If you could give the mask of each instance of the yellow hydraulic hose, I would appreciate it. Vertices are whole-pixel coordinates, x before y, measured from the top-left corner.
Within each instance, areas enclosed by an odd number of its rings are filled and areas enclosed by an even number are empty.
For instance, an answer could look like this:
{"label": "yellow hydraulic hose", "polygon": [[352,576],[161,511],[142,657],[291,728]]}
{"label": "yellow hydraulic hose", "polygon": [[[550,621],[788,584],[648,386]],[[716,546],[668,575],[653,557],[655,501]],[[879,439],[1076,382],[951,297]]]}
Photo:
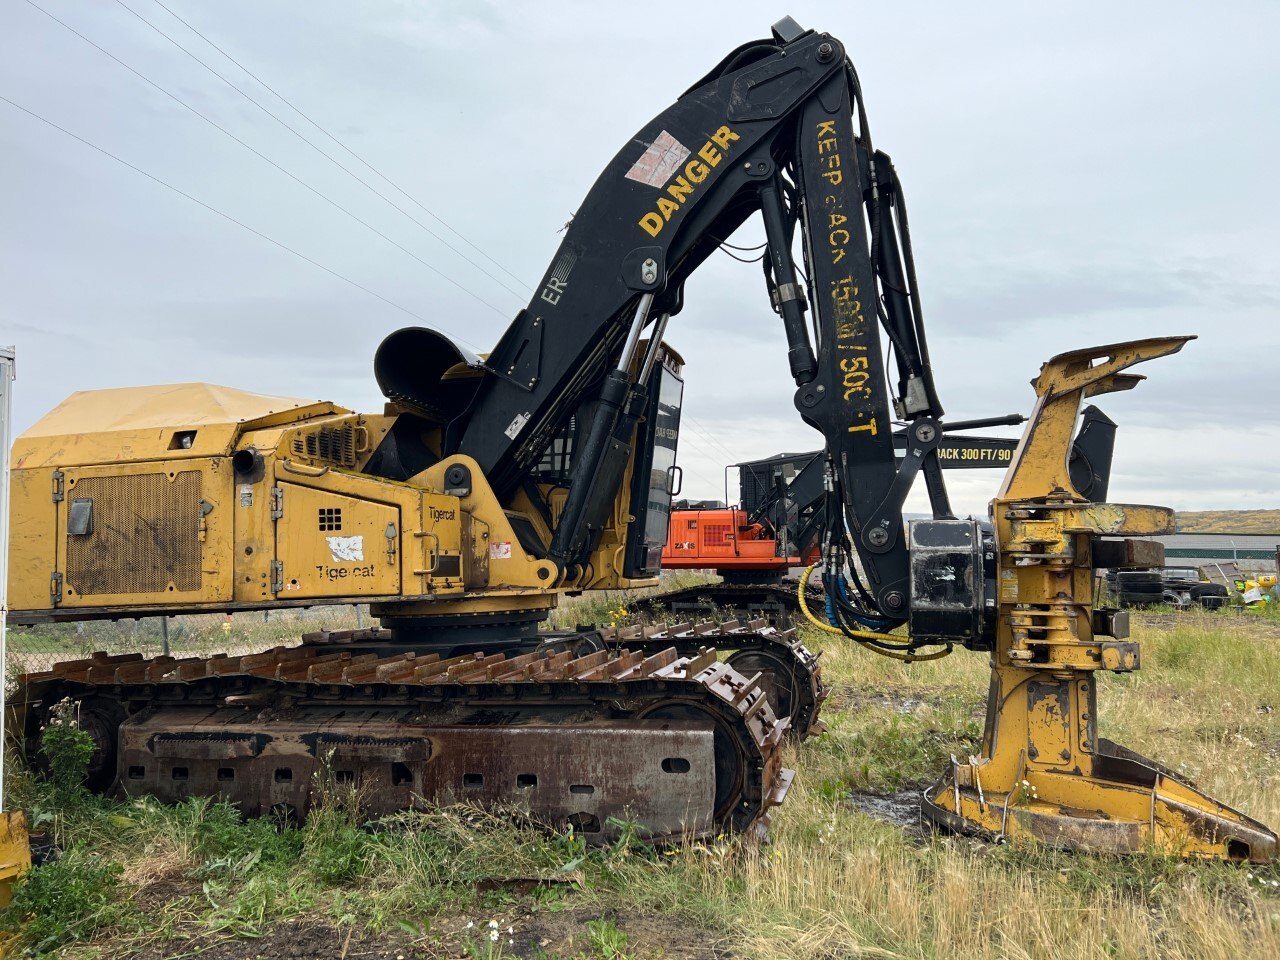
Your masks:
{"label": "yellow hydraulic hose", "polygon": [[949,655],[953,648],[948,644],[944,650],[922,655],[901,653],[881,649],[866,643],[861,643],[861,639],[871,639],[901,643],[903,638],[896,635],[868,630],[846,629],[836,627],[817,618],[809,609],[806,596],[806,588],[813,571],[820,565],[820,561],[806,567],[801,576],[798,588],[798,600],[801,611],[812,625],[825,632],[848,637],[860,642],[863,647],[874,653],[893,659],[908,663],[935,660]]}

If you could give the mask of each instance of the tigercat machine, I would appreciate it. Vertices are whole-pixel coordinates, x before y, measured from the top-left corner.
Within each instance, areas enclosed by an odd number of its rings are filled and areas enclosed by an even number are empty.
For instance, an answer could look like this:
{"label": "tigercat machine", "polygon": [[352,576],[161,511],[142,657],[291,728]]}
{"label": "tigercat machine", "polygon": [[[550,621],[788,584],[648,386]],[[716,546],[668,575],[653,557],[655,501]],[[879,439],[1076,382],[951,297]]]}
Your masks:
{"label": "tigercat machine", "polygon": [[[815,572],[834,601],[819,625],[878,652],[912,661],[966,648],[992,657],[992,693],[983,755],[955,763],[924,801],[931,819],[952,828],[1127,852],[1150,844],[1188,855],[1259,860],[1274,856],[1276,835],[1096,733],[1095,672],[1139,667],[1123,615],[1092,607],[1092,569],[1104,554],[1125,553],[1124,538],[1169,530],[1170,510],[1089,502],[1071,483],[1066,463],[1082,398],[1135,385],[1128,366],[1179,351],[1186,336],[1115,345],[1054,357],[1035,380],[1037,401],[988,523],[953,516],[936,454],[946,430],[930,367],[901,190],[891,159],[873,147],[857,77],[839,41],[783,20],[769,39],[742,44],[621,147],[584,199],[533,296],[483,362],[427,328],[402,329],[383,341],[373,367],[389,405],[379,414],[198,384],[77,393],[20,438],[14,449],[12,620],[23,623],[369,601],[380,628],[305,636],[300,644],[255,655],[181,659],[99,655],[25,677],[21,690],[32,731],[51,703],[70,696],[97,742],[92,786],[128,795],[225,797],[247,813],[305,813],[318,782],[358,784],[372,814],[437,801],[521,806],[540,819],[607,840],[625,818],[653,838],[755,829],[784,797],[791,779],[779,748],[786,734],[814,731],[823,691],[814,658],[793,635],[756,624],[678,625],[664,629],[539,631],[560,592],[652,584],[667,533],[682,387],[682,361],[662,341],[692,272],[750,217],[761,215],[767,239],[765,286],[782,326],[799,415],[823,435],[824,515]],[[903,524],[902,503],[922,474],[934,517]],[[896,460],[890,417],[907,422],[904,456]],[[887,377],[881,330],[895,358]]]}

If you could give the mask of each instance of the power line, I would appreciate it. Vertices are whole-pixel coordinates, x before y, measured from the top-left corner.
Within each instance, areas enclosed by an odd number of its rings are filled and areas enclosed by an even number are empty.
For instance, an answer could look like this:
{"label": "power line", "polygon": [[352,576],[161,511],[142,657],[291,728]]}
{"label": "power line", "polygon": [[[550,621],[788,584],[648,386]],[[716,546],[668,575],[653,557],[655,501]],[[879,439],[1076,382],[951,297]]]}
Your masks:
{"label": "power line", "polygon": [[717,439],[694,418],[687,414],[682,414],[682,418],[688,421],[704,438],[717,447],[729,458],[729,466],[736,462],[732,459],[736,456],[726,446]]}
{"label": "power line", "polygon": [[[690,473],[692,477],[704,486],[718,494],[722,492],[724,487],[723,480],[715,481],[709,481],[704,474],[690,466],[687,467],[682,464],[678,464],[683,469]],[[687,497],[682,490],[678,496],[682,496]]]}
{"label": "power line", "polygon": [[[425,317],[327,266],[307,256],[156,176],[115,154],[26,107],[0,94],[0,100],[24,113],[169,190],[319,269],[421,322],[430,323]],[[463,338],[457,337],[464,342],[475,346]]]}
{"label": "power line", "polygon": [[394,201],[323,150],[275,113],[269,109],[145,17],[120,0],[116,0],[117,4],[227,85],[335,166],[354,179],[451,251],[505,290],[523,301],[527,296],[527,291],[516,291],[432,230]]}
{"label": "power line", "polygon": [[160,0],[152,1],[202,40],[327,137],[331,141],[440,224],[516,282],[531,291],[532,286],[517,276],[468,238],[402,188],[297,106],[293,102],[271,86],[229,53]]}
{"label": "power line", "polygon": [[[32,0],[26,2],[82,40],[300,185],[462,291],[505,318],[507,314],[326,195],[301,179],[213,120]],[[352,171],[329,155],[234,83],[121,0],[116,3],[195,61],[313,149],[509,292],[520,295],[462,253]],[[418,314],[249,226],[13,101],[0,97],[7,103],[83,143],[263,239],[425,323],[430,322]],[[418,201],[228,53],[159,0],[153,1],[357,160],[439,222],[518,283],[524,283],[518,277]],[[735,455],[696,420],[686,414],[685,418],[704,440],[715,446],[732,462]],[[686,446],[699,446],[693,437],[686,437]],[[695,471],[695,477],[708,484],[706,477]],[[480,350],[464,338],[458,337],[463,342]],[[713,453],[711,459],[720,459]]]}
{"label": "power line", "polygon": [[[218,209],[130,162],[30,109],[0,94],[0,100],[20,111],[139,174],[145,178],[241,228],[278,248],[423,323],[431,325],[425,317],[277,240],[223,211]],[[444,328],[439,328],[443,332],[468,345],[477,351],[481,349],[474,343]],[[719,485],[710,481],[701,473],[691,468],[690,472],[701,482],[714,488]]]}
{"label": "power line", "polygon": [[410,257],[458,289],[503,317],[507,318],[507,313],[483,298],[325,194],[309,184],[179,97],[152,80],[130,65],[32,0],[26,0],[27,3],[130,72],[146,83],[201,119],[307,190]]}
{"label": "power line", "polygon": [[[152,1],[296,113],[344,151],[405,197],[516,282],[531,290],[530,286],[473,242],[454,228],[362,157],[214,41],[160,0]],[[280,117],[257,101],[234,82],[216,70],[123,1],[115,0],[117,4],[172,44],[336,166],[407,217],[497,282],[502,283],[441,238],[364,180],[313,143]],[[735,455],[691,417],[687,417],[691,424],[705,440],[717,447],[731,462]],[[737,249],[752,251],[766,246],[762,244],[755,248],[733,247]],[[511,293],[510,286],[501,285]]]}

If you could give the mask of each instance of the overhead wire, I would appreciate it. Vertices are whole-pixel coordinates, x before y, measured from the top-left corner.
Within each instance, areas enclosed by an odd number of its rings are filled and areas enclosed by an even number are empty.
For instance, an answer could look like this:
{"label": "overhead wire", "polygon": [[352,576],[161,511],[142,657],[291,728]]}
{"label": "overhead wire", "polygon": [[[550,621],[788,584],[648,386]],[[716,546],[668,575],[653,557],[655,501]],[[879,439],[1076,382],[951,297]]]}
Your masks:
{"label": "overhead wire", "polygon": [[[279,171],[501,316],[507,317],[506,313],[300,178],[197,109],[32,0],[25,0],[29,4],[97,50]],[[362,178],[328,154],[288,123],[122,0],[116,3],[332,163],[511,293],[522,296],[467,257]],[[284,95],[269,85],[220,46],[159,0],[153,0],[156,4],[349,154],[518,283],[524,283],[509,270],[446,222],[309,116]],[[283,249],[424,322],[425,318],[238,220],[12,101],[5,101],[166,187]],[[686,414],[685,418],[704,439],[732,462],[735,455],[695,419]],[[750,252],[766,248],[767,244],[744,247],[724,242],[721,247]],[[700,482],[709,483],[706,478],[693,471]],[[734,256],[741,262],[757,262]]]}
{"label": "overhead wire", "polygon": [[[152,0],[159,6],[216,50],[293,110],[385,181],[402,193],[418,206],[453,232],[461,239],[518,283],[524,283],[509,270],[445,222],[335,137],[319,124],[294,105],[288,98],[266,83],[221,47],[159,0]],[[331,157],[274,113],[266,108],[232,81],[220,73],[127,4],[119,0],[116,3],[163,37],[264,112],[356,180],[403,213],[404,211],[361,178]],[[716,446],[730,459],[735,455],[690,417],[689,420],[705,439]],[[765,244],[750,248],[739,248],[732,244],[726,244],[727,246],[750,251],[763,248]],[[699,477],[700,482],[707,483],[706,477]],[[33,0],[26,0],[34,5]],[[433,236],[437,235],[428,231]],[[531,286],[528,292],[532,292]]]}
{"label": "overhead wire", "polygon": [[[239,94],[260,110],[349,176],[358,182],[477,270],[511,294],[523,300],[528,294],[513,289],[500,278],[494,275],[454,246],[394,201],[322,149],[275,113],[245,91],[233,81],[225,76],[122,0],[114,0],[117,4]],[[505,312],[498,310],[502,315],[506,316]],[[26,0],[34,5],[33,0]]]}
{"label": "overhead wire", "polygon": [[[287,97],[268,84],[232,55],[160,0],[152,1],[192,32],[358,161],[420,208],[518,283],[522,283],[531,294],[532,288],[474,243],[457,231],[299,108]],[[266,108],[237,85],[179,43],[137,11],[121,0],[114,0],[117,4],[167,40],[314,149],[373,192],[399,210],[404,211],[358,176],[320,149],[277,115]],[[731,460],[735,455],[690,417],[686,417],[704,438],[717,447]],[[748,252],[767,249],[767,243],[749,247],[740,246],[723,241],[721,247]],[[742,262],[756,262],[763,257],[749,260],[737,257],[725,249],[725,253]]]}
{"label": "overhead wire", "polygon": [[25,0],[28,4],[131,73],[241,146],[278,171],[422,265],[447,282],[504,318],[508,317],[508,313],[466,287],[450,276],[321,191],[314,187],[178,96],[154,81],[33,0]]}
{"label": "overhead wire", "polygon": [[427,319],[418,313],[322,263],[300,252],[168,182],[17,102],[0,93],[1,101],[126,167],[157,184],[186,199],[319,269],[417,320],[428,323]]}
{"label": "overhead wire", "polygon": [[532,286],[520,278],[398,184],[383,173],[317,121],[307,114],[292,101],[270,85],[214,41],[160,0],[152,1],[233,64],[323,134],[331,141],[437,222],[517,283],[530,290]]}
{"label": "overhead wire", "polygon": [[682,413],[682,419],[690,423],[704,438],[708,442],[718,448],[726,456],[732,461],[734,454],[722,443],[703,427],[699,421],[686,413]]}
{"label": "overhead wire", "polygon": [[[353,219],[502,316],[507,316],[499,308],[475,294],[332,199],[283,167],[245,141],[78,30],[32,0],[25,0],[28,4],[137,77],[210,125],[318,197]],[[357,283],[350,278],[308,257],[157,177],[43,117],[12,101],[6,101],[123,164],[285,250],[378,298],[425,323],[429,323],[425,317]],[[690,420],[707,441],[715,444],[731,457],[727,449],[704,429]],[[697,471],[691,471],[700,482],[713,488],[719,487]],[[482,349],[470,341],[451,333],[455,337],[478,351]]]}

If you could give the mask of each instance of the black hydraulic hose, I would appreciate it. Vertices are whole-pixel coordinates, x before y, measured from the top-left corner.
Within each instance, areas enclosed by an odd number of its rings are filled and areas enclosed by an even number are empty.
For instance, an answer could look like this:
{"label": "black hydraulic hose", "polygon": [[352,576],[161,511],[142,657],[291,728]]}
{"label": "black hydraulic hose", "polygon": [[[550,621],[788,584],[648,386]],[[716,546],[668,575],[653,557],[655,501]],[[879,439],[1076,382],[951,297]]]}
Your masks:
{"label": "black hydraulic hose", "polygon": [[[922,313],[918,292],[914,262],[904,197],[897,183],[896,171],[890,166],[890,185],[896,194],[897,220],[901,228],[902,253],[908,287],[907,295],[910,303],[919,356],[925,368],[929,369],[930,364],[927,341],[924,334]],[[871,227],[872,261],[878,263],[880,224],[878,173],[875,169],[873,144],[859,77],[852,61],[846,58],[846,70],[852,97],[858,109],[860,134],[872,168],[872,197],[868,213]],[[925,377],[931,405],[939,415],[941,411],[934,388],[931,375]],[[877,269],[877,275],[883,284],[884,280]]]}
{"label": "black hydraulic hose", "polygon": [[[884,242],[882,236],[884,215],[880,185],[881,171],[878,170],[859,78],[852,62],[846,59],[847,74],[852,98],[858,109],[860,136],[870,164],[870,200],[867,205],[871,262],[878,282],[885,289],[891,288],[910,301],[909,293],[902,291],[886,276],[881,266],[881,252]],[[905,360],[905,356],[917,352],[904,349],[905,345],[900,343],[893,325],[881,322],[896,349],[895,356],[899,372],[899,394],[905,394],[907,376],[913,373]],[[912,323],[918,340],[920,331],[912,316]],[[890,166],[889,188],[892,189],[892,167]],[[882,298],[876,297],[878,305]],[[931,403],[937,399],[930,396]],[[895,255],[897,249],[895,237]]]}
{"label": "black hydraulic hose", "polygon": [[808,336],[804,313],[807,304],[798,293],[794,266],[790,250],[791,231],[788,226],[788,216],[783,206],[779,178],[776,174],[760,185],[759,192],[760,207],[769,246],[767,260],[772,262],[772,271],[776,281],[776,297],[787,341],[790,372],[797,386],[811,382],[817,374],[817,363]]}
{"label": "black hydraulic hose", "polygon": [[897,204],[897,217],[910,300],[915,324],[918,347],[926,374],[926,384],[930,394],[929,399],[938,416],[943,412],[937,398],[932,375],[928,343],[925,332],[922,305],[919,292],[905,196],[895,170],[893,174]]}
{"label": "black hydraulic hose", "polygon": [[848,534],[849,520],[844,511],[840,482],[837,476],[834,487],[824,508],[827,514],[829,542],[839,557],[841,566],[847,566],[856,591],[864,605],[872,611],[878,611],[873,599],[860,578],[853,560],[853,550]]}
{"label": "black hydraulic hose", "polygon": [[859,116],[860,136],[870,157],[872,154],[872,142],[869,127],[869,123],[863,100],[860,80],[851,59],[846,58],[846,70],[853,99],[858,108]]}

